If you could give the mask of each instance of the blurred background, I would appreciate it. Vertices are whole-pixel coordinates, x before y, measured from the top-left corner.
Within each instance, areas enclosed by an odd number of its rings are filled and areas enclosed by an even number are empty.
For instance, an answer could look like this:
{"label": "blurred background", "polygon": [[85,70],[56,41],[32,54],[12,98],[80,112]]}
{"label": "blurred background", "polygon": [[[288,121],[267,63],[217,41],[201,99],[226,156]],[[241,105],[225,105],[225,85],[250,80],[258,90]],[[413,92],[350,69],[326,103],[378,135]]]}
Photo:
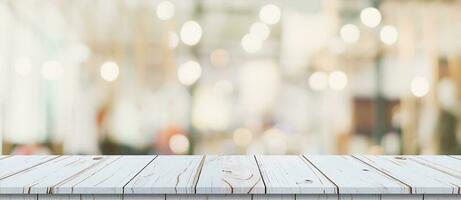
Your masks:
{"label": "blurred background", "polygon": [[461,1],[457,0],[293,0],[281,1],[253,0],[167,0],[86,0],[70,1],[48,0],[0,0],[0,133],[2,154],[302,154],[351,154],[356,153],[379,154],[461,154]]}

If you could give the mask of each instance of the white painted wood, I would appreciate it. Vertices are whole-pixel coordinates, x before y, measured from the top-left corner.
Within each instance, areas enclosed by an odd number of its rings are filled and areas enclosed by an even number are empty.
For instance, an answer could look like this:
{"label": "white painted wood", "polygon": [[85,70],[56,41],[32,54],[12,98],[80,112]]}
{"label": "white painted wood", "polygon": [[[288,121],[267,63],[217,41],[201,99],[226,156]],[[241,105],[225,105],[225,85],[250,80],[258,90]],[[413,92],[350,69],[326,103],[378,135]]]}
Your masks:
{"label": "white painted wood", "polygon": [[127,194],[191,194],[195,192],[195,186],[198,180],[200,170],[205,158],[204,156],[159,156],[151,163],[131,181],[124,187],[124,193]]}
{"label": "white painted wood", "polygon": [[261,176],[254,157],[252,156],[206,156],[205,160],[196,188],[196,194],[250,194],[265,193],[265,188]]}
{"label": "white painted wood", "polygon": [[207,195],[203,194],[191,195],[184,194],[181,194],[177,195],[166,195],[166,200],[251,200],[252,196],[251,195],[233,194],[220,194],[222,195],[212,194]]}
{"label": "white painted wood", "polygon": [[166,195],[154,194],[126,194],[123,196],[123,200],[164,200],[166,199]]}
{"label": "white painted wood", "polygon": [[271,195],[265,194],[254,194],[252,200],[294,200],[296,199],[295,195],[291,194],[269,194]]}
{"label": "white painted wood", "polygon": [[450,155],[450,157],[452,157],[456,159],[460,159],[461,161],[461,155]]}
{"label": "white painted wood", "polygon": [[59,184],[60,182],[72,177],[87,168],[99,162],[99,156],[61,156],[52,160],[51,160],[33,168],[26,170],[4,179],[0,180],[0,194],[45,194],[50,192],[50,187]]}
{"label": "white painted wood", "polygon": [[3,200],[37,200],[37,195],[30,195],[14,194],[0,194],[0,199]]}
{"label": "white painted wood", "polygon": [[0,180],[8,177],[25,170],[44,163],[48,161],[56,158],[58,156],[8,156],[0,160]]}
{"label": "white painted wood", "polygon": [[80,200],[123,200],[123,195],[104,194],[103,194],[84,194],[80,195]]}
{"label": "white painted wood", "polygon": [[425,194],[424,196],[424,200],[459,200],[461,199],[461,195],[445,195],[429,194]]}
{"label": "white painted wood", "polygon": [[339,189],[339,194],[404,194],[410,192],[409,188],[405,185],[388,176],[373,168],[350,156],[305,156],[305,157],[335,184]]}
{"label": "white painted wood", "polygon": [[458,194],[460,191],[461,179],[455,177],[429,167],[418,163],[411,159],[400,156],[358,156],[356,157],[372,166],[401,181],[410,186],[413,194]]}
{"label": "white painted wood", "polygon": [[50,193],[55,194],[73,194],[74,192],[74,188],[79,184],[86,180],[90,177],[103,170],[109,166],[111,164],[117,160],[123,158],[120,156],[103,156],[105,157],[100,157],[100,161],[91,166],[83,170],[71,177],[51,187]]}
{"label": "white painted wood", "polygon": [[80,195],[75,195],[57,194],[39,194],[38,196],[38,200],[80,200]]}
{"label": "white painted wood", "polygon": [[391,195],[381,195],[380,200],[424,200],[423,195],[407,194],[395,194]]}
{"label": "white painted wood", "polygon": [[461,160],[448,156],[404,156],[419,163],[446,173],[461,179]]}
{"label": "white painted wood", "polygon": [[91,174],[87,174],[87,178],[86,178],[77,184],[72,187],[72,193],[77,194],[123,194],[123,187],[131,180],[157,156],[122,156],[121,158],[117,159],[110,163],[105,167],[95,173]]}
{"label": "white painted wood", "polygon": [[256,156],[257,162],[261,172],[266,188],[266,193],[269,194],[332,194],[337,193],[336,186],[318,171],[312,164],[307,162],[300,156]]}
{"label": "white painted wood", "polygon": [[382,196],[375,194],[364,194],[360,195],[350,194],[343,194],[339,196],[339,200],[380,200],[380,197]]}

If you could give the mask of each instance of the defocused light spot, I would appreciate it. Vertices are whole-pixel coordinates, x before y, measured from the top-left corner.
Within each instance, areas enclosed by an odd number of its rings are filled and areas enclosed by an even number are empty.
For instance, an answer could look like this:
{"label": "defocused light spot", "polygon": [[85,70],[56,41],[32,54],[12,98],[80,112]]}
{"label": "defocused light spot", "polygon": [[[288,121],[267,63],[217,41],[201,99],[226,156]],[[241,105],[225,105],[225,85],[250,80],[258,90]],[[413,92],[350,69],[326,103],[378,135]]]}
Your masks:
{"label": "defocused light spot", "polygon": [[263,137],[264,143],[266,144],[268,153],[270,154],[274,154],[279,155],[286,154],[287,150],[287,139],[285,133],[275,128],[272,128],[264,132]]}
{"label": "defocused light spot", "polygon": [[210,55],[210,61],[213,66],[219,67],[223,67],[228,65],[229,64],[230,56],[228,51],[224,49],[215,49]]}
{"label": "defocused light spot", "polygon": [[176,32],[170,32],[168,35],[168,47],[171,49],[173,49],[177,47],[179,43],[179,38]]}
{"label": "defocused light spot", "polygon": [[348,80],[347,76],[344,72],[340,71],[333,71],[329,76],[329,85],[331,89],[336,90],[342,90],[346,87]]}
{"label": "defocused light spot", "polygon": [[62,65],[59,62],[55,61],[48,61],[43,64],[41,72],[43,78],[47,80],[56,80],[60,79],[63,73]]}
{"label": "defocused light spot", "polygon": [[429,81],[424,77],[416,77],[411,80],[411,86],[410,84],[412,94],[417,97],[423,97],[428,94],[430,87]]}
{"label": "defocused light spot", "polygon": [[271,4],[266,4],[268,5],[263,6],[260,11],[259,13],[259,17],[261,21],[267,24],[271,24],[270,25],[278,23],[280,19],[281,15],[281,11],[279,7],[275,5]]}
{"label": "defocused light spot", "polygon": [[184,23],[181,29],[180,36],[182,41],[187,45],[192,46],[197,44],[200,40],[202,36],[202,29],[200,25],[195,21],[188,21]]}
{"label": "defocused light spot", "polygon": [[262,41],[254,35],[252,34],[247,34],[242,38],[241,43],[242,47],[246,52],[250,53],[254,53],[260,50],[262,46]]}
{"label": "defocused light spot", "polygon": [[354,43],[358,41],[360,37],[360,32],[357,26],[352,24],[345,24],[347,25],[343,25],[340,30],[340,36],[342,39],[344,41],[348,43]]}
{"label": "defocused light spot", "polygon": [[242,129],[237,129],[233,134],[233,139],[234,143],[238,146],[248,146],[251,142],[253,138],[253,135],[251,131],[247,129],[241,128]]}
{"label": "defocused light spot", "polygon": [[309,78],[309,85],[312,90],[319,91],[326,89],[328,85],[328,77],[326,73],[324,72],[314,72]]}
{"label": "defocused light spot", "polygon": [[260,22],[256,22],[252,24],[250,28],[250,34],[254,35],[261,40],[265,40],[269,37],[270,33],[270,29],[269,28],[266,24]]}
{"label": "defocused light spot", "polygon": [[108,61],[103,64],[100,69],[100,74],[102,78],[106,81],[110,82],[116,80],[119,74],[119,68],[116,62]]}
{"label": "defocused light spot", "polygon": [[179,82],[185,85],[189,86],[193,84],[200,78],[202,70],[200,64],[195,61],[188,61],[180,66],[177,73]]}
{"label": "defocused light spot", "polygon": [[173,17],[175,12],[175,8],[174,4],[168,1],[162,1],[164,2],[160,2],[157,6],[157,10],[156,10],[158,18],[161,20],[167,20]]}
{"label": "defocused light spot", "polygon": [[215,83],[213,89],[215,93],[220,94],[228,95],[232,93],[234,88],[232,83],[230,81],[224,80],[220,80]]}
{"label": "defocused light spot", "polygon": [[393,26],[389,25],[387,25],[383,27],[380,32],[380,38],[382,42],[388,45],[391,45],[395,43],[398,39],[398,33],[397,29]]}
{"label": "defocused light spot", "polygon": [[363,24],[371,28],[378,26],[380,23],[382,18],[381,14],[379,10],[373,7],[370,7],[363,9],[360,14],[360,17]]}
{"label": "defocused light spot", "polygon": [[188,150],[190,145],[189,140],[187,137],[181,134],[176,134],[172,136],[169,141],[169,146],[173,153],[178,154],[183,154],[187,153]]}
{"label": "defocused light spot", "polygon": [[25,76],[31,73],[31,62],[29,58],[25,57],[20,57],[22,58],[18,58],[15,62],[14,68],[16,73],[20,75]]}

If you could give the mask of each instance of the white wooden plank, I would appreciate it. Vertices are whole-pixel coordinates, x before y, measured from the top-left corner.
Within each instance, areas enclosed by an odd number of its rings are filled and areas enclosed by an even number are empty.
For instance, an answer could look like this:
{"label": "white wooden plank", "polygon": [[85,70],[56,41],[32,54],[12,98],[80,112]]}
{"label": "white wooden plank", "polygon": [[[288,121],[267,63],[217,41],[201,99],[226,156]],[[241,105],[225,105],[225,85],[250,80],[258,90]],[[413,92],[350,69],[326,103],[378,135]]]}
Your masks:
{"label": "white wooden plank", "polygon": [[205,157],[203,156],[159,156],[143,170],[124,187],[124,193],[127,194],[191,194],[195,192],[195,186],[197,182],[201,166],[203,164]]}
{"label": "white wooden plank", "polygon": [[3,200],[37,200],[37,195],[30,195],[14,194],[0,194],[0,199]]}
{"label": "white wooden plank", "polygon": [[448,195],[432,194],[425,194],[424,196],[424,200],[459,200],[461,199],[461,195]]}
{"label": "white wooden plank", "polygon": [[454,157],[453,158],[461,160],[461,155],[450,155],[450,157]]}
{"label": "white wooden plank", "polygon": [[38,196],[38,200],[80,200],[80,195],[75,195],[57,194],[39,194]]}
{"label": "white wooden plank", "polygon": [[196,188],[196,193],[199,194],[249,194],[264,193],[265,190],[261,176],[254,157],[252,156],[206,156],[206,157]]}
{"label": "white wooden plank", "polygon": [[33,168],[24,171],[4,179],[0,180],[0,194],[46,194],[50,192],[50,187],[58,184],[62,181],[64,181],[85,169],[99,162],[100,157],[90,156],[61,156],[52,160],[51,160]]}
{"label": "white wooden plank", "polygon": [[338,188],[340,194],[400,194],[409,193],[410,189],[405,185],[388,176],[373,168],[350,156],[305,156],[308,160],[310,162],[333,182]]}
{"label": "white wooden plank", "polygon": [[84,194],[80,195],[80,200],[123,200],[123,195],[109,194]]}
{"label": "white wooden plank", "polygon": [[336,194],[298,194],[300,195],[296,195],[296,200],[338,200],[339,196]]}
{"label": "white wooden plank", "polygon": [[0,180],[8,177],[25,170],[32,167],[39,165],[56,158],[58,156],[9,156],[2,159],[0,161]]}
{"label": "white wooden plank", "polygon": [[87,178],[86,178],[77,184],[71,187],[74,194],[123,194],[123,187],[131,180],[144,168],[157,156],[123,156],[110,163],[105,167],[93,174],[88,174]]}
{"label": "white wooden plank", "polygon": [[363,194],[359,195],[351,194],[341,194],[343,195],[339,195],[339,200],[380,200],[380,198],[381,196],[377,194]]}
{"label": "white wooden plank", "polygon": [[380,200],[424,200],[424,199],[423,195],[407,194],[392,194],[390,195],[381,195]]}
{"label": "white wooden plank", "polygon": [[83,170],[71,177],[57,184],[52,186],[51,189],[50,193],[55,194],[73,194],[75,186],[104,169],[117,160],[122,158],[122,156],[105,156],[100,158],[99,162]]}
{"label": "white wooden plank", "polygon": [[461,180],[457,178],[427,166],[418,163],[410,159],[400,156],[358,156],[356,157],[372,166],[401,181],[410,186],[413,194],[457,194],[460,192]]}
{"label": "white wooden plank", "polygon": [[258,166],[259,166],[265,185],[267,194],[332,194],[337,193],[336,186],[318,171],[312,164],[307,162],[300,156],[256,156]]}
{"label": "white wooden plank", "polygon": [[295,195],[291,194],[254,194],[252,200],[296,200],[296,199]]}
{"label": "white wooden plank", "polygon": [[252,196],[251,195],[233,194],[222,194],[218,195],[214,194],[201,194],[191,195],[183,194],[179,194],[177,195],[166,195],[166,200],[251,200]]}
{"label": "white wooden plank", "polygon": [[126,194],[123,196],[123,200],[164,200],[166,199],[166,195],[154,194]]}
{"label": "white wooden plank", "polygon": [[448,156],[405,156],[405,157],[413,160],[423,165],[425,165],[438,170],[459,178],[461,178],[461,160]]}

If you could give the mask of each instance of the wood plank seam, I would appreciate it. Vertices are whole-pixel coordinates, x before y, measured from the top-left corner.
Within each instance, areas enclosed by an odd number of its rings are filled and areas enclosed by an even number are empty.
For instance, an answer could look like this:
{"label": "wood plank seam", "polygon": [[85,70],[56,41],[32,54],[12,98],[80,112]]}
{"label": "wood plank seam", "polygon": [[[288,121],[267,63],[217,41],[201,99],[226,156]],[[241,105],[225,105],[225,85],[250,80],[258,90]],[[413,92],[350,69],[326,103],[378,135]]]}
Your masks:
{"label": "wood plank seam", "polygon": [[[59,186],[64,184],[68,182],[74,178],[78,176],[84,172],[87,171],[96,166],[103,163],[104,158],[99,161],[84,169],[78,173],[71,176],[56,184],[51,187],[50,188],[50,194],[51,194],[53,190],[54,192],[54,188],[59,187]],[[93,173],[96,173],[109,166],[110,165],[107,165],[95,172]],[[112,163],[121,158],[121,156],[110,162],[111,163]],[[80,183],[90,177],[88,177],[79,182]],[[76,186],[78,184],[77,182]]]}
{"label": "wood plank seam", "polygon": [[[260,165],[257,160],[256,157],[256,155],[253,155],[253,159],[254,158],[258,168],[259,174],[260,172],[261,179],[263,183],[264,187],[264,194],[267,194],[267,187],[263,176],[261,170]],[[253,194],[251,198],[252,200],[253,198]]]}
{"label": "wood plank seam", "polygon": [[456,159],[461,160],[461,155],[458,156],[454,155],[449,155],[449,157]]}
{"label": "wood plank seam", "polygon": [[122,188],[122,200],[123,200],[123,197],[125,193],[125,187],[137,176],[151,163],[158,157],[158,155],[154,155],[154,158],[151,160],[138,172],[128,181],[125,184]]}
{"label": "wood plank seam", "polygon": [[192,185],[194,185],[194,194],[197,194],[197,186],[200,178],[200,174],[201,175],[204,164],[205,163],[206,155],[203,155],[202,160],[200,162],[198,172],[194,178],[194,182],[196,182]]}
{"label": "wood plank seam", "polygon": [[[461,177],[457,176],[458,175],[452,174],[450,173],[440,169],[430,164],[425,163],[419,160],[415,159],[411,157],[408,157],[408,159],[419,164],[433,169],[441,172],[454,177],[459,178],[461,179]],[[452,158],[454,159],[456,158],[450,157],[448,158]],[[461,169],[461,166],[460,167]]]}
{"label": "wood plank seam", "polygon": [[354,155],[351,155],[352,158],[356,159],[361,162],[375,169],[385,175],[391,178],[392,179],[393,179],[409,188],[410,194],[414,193],[413,192],[413,188],[408,184],[403,181],[398,179],[399,178],[394,177],[387,173],[372,165],[371,165],[364,161]]}
{"label": "wood plank seam", "polygon": [[[0,179],[1,180],[5,179],[20,173],[25,172],[31,169],[43,164],[51,161],[60,157],[62,156],[60,155],[58,156],[56,156],[52,158],[37,164],[31,166],[22,170],[16,172],[1,178]],[[11,157],[13,157],[12,155]]]}
{"label": "wood plank seam", "polygon": [[339,195],[339,186],[333,181],[323,172],[312,162],[304,155],[300,155],[301,159],[305,162],[308,162],[318,171],[328,180],[335,186],[335,193]]}

